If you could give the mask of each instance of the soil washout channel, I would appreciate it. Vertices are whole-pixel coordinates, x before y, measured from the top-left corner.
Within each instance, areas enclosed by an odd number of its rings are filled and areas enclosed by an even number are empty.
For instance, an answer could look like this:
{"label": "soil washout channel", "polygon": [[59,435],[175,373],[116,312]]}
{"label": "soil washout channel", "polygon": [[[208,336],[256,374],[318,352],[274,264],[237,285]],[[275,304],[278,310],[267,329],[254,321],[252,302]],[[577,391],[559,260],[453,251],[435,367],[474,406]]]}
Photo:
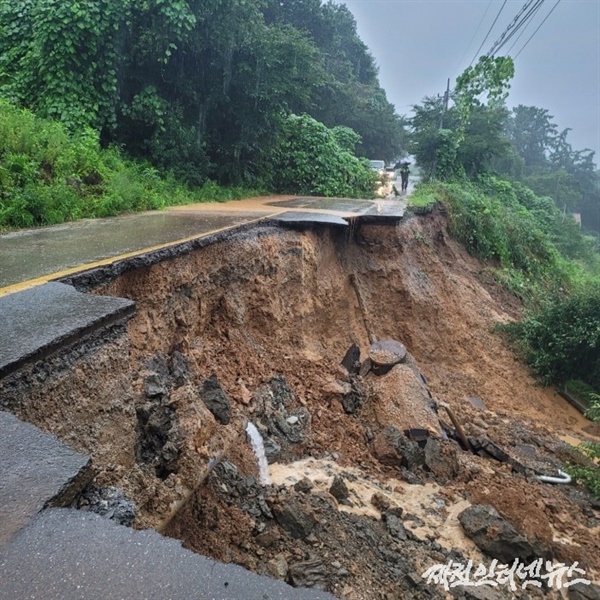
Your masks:
{"label": "soil washout channel", "polygon": [[[63,355],[24,369],[0,382],[3,405],[21,418],[57,435],[62,441],[94,458],[96,496],[118,488],[135,509],[135,527],[159,529],[200,553],[302,586],[322,587],[340,597],[359,599],[443,596],[443,589],[425,585],[420,575],[432,565],[453,560],[490,560],[459,523],[459,514],[473,505],[491,506],[539,553],[570,563],[577,559],[593,580],[600,571],[598,507],[585,492],[573,486],[551,487],[488,456],[464,452],[457,440],[445,438],[452,425],[434,402],[447,402],[460,417],[470,438],[492,442],[515,457],[559,468],[572,454],[560,438],[586,440],[599,432],[552,389],[539,387],[491,327],[518,316],[519,302],[495,286],[489,273],[448,236],[443,213],[407,218],[396,225],[357,223],[349,230],[315,224],[303,232],[263,224],[182,255],[124,272],[83,291],[135,300],[137,313],[131,320],[100,339],[86,340]],[[401,362],[380,375],[364,367],[372,341],[397,339],[408,350]],[[246,428],[250,420],[263,435],[272,483],[262,487]],[[340,366],[353,344],[359,350],[355,364]],[[96,501],[90,491],[79,499],[79,506],[90,510]]]}

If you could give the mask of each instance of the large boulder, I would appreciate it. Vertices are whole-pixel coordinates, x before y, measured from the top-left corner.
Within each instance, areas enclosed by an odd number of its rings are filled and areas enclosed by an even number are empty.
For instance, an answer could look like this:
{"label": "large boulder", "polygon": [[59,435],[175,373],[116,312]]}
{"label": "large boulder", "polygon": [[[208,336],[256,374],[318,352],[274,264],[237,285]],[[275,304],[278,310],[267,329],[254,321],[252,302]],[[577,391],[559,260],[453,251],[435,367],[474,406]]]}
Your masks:
{"label": "large boulder", "polygon": [[440,424],[427,388],[420,376],[418,370],[408,363],[401,363],[396,365],[383,378],[370,372],[365,378],[367,401],[373,408],[377,421],[382,427],[392,426],[401,431],[412,429],[425,429],[434,437],[440,434]]}
{"label": "large boulder", "polygon": [[437,479],[445,481],[453,478],[457,476],[459,472],[459,467],[457,454],[455,446],[448,443],[443,443],[434,438],[429,438],[426,443],[424,451],[424,461],[427,468],[435,475]]}
{"label": "large boulder", "polygon": [[378,461],[388,466],[398,467],[404,467],[413,470],[423,465],[425,458],[424,452],[417,443],[410,440],[394,427],[388,426],[376,435],[373,441],[373,454]]}
{"label": "large boulder", "polygon": [[537,544],[533,544],[516,530],[510,522],[504,518],[491,505],[472,505],[459,514],[458,518],[466,535],[473,540],[480,550],[492,558],[496,558],[504,564],[512,564],[516,558],[528,564],[539,557],[549,558],[549,554]]}
{"label": "large boulder", "polygon": [[569,600],[600,600],[600,586],[593,583],[586,584],[582,582],[578,582],[568,588],[568,596]]}

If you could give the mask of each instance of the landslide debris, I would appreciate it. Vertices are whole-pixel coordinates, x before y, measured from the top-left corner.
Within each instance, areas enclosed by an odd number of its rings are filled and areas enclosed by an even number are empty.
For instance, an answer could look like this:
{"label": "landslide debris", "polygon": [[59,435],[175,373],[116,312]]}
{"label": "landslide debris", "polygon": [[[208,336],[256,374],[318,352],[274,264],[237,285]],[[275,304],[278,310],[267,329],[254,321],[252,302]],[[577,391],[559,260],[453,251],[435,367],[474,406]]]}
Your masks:
{"label": "landslide debris", "polygon": [[[165,262],[125,273],[94,291],[136,299],[137,313],[128,325],[127,344],[119,341],[120,357],[126,356],[128,385],[122,372],[110,387],[113,402],[103,410],[102,426],[79,415],[104,381],[111,382],[115,364],[98,352],[94,366],[76,369],[65,401],[58,382],[43,393],[47,408],[62,403],[59,411],[28,409],[38,423],[95,457],[98,487],[119,487],[137,507],[136,527],[158,527],[198,552],[300,585],[322,587],[345,599],[446,597],[442,587],[426,584],[421,575],[434,564],[470,559],[488,564],[492,558],[465,533],[458,516],[471,507],[490,506],[513,535],[562,562],[578,561],[592,580],[600,574],[600,508],[581,488],[542,485],[534,476],[541,468],[551,474],[572,456],[565,441],[591,439],[589,423],[551,389],[539,387],[492,328],[519,315],[518,301],[494,285],[488,271],[448,237],[445,215],[436,213],[392,225],[362,224],[348,232],[324,227],[301,232],[263,227]],[[260,486],[255,458],[243,431],[250,419],[264,438],[272,485]],[[468,452],[441,405],[447,402],[463,426],[475,452]],[[402,344],[407,355],[382,356],[370,345],[387,340]],[[475,589],[462,588],[455,596],[478,597]],[[530,589],[512,595],[523,598],[543,593]]]}

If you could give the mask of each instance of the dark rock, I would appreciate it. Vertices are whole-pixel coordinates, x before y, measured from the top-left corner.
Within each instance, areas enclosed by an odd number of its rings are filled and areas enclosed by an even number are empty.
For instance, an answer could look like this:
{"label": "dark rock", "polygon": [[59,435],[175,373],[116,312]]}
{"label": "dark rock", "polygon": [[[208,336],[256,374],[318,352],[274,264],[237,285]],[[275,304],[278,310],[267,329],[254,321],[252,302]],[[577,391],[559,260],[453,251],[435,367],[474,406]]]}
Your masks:
{"label": "dark rock", "polygon": [[313,513],[303,508],[295,499],[282,504],[274,504],[270,506],[276,522],[294,538],[299,539],[304,539],[309,535],[318,522]]}
{"label": "dark rock", "polygon": [[411,470],[415,469],[424,464],[425,456],[423,451],[416,442],[407,439],[402,433],[392,426],[388,426],[375,436],[373,443],[373,453],[375,457],[380,462],[385,465],[399,467],[403,466]]}
{"label": "dark rock", "polygon": [[382,513],[386,511],[390,507],[391,503],[389,499],[381,493],[377,492],[372,495],[371,499],[371,503],[378,511]]}
{"label": "dark rock", "polygon": [[354,414],[363,406],[365,399],[364,393],[361,387],[354,378],[351,383],[351,391],[342,397],[342,405],[346,413],[350,414]]}
{"label": "dark rock", "polygon": [[424,483],[424,479],[421,473],[415,472],[410,470],[403,466],[399,468],[400,479],[405,481],[411,485],[421,485]]}
{"label": "dark rock", "polygon": [[458,586],[454,588],[451,588],[450,593],[465,600],[506,600],[506,595],[501,590],[492,588],[488,586],[472,587],[462,586]]}
{"label": "dark rock", "polygon": [[231,408],[230,401],[220,384],[215,374],[205,380],[200,391],[200,396],[204,403],[219,423],[226,426],[230,422],[231,416]]}
{"label": "dark rock", "polygon": [[301,493],[309,493],[313,488],[313,484],[311,480],[305,477],[299,481],[294,484],[294,489]]}
{"label": "dark rock", "polygon": [[435,476],[444,479],[452,479],[458,474],[459,470],[458,460],[455,447],[447,443],[445,444],[434,438],[429,438],[426,443],[424,453],[424,460],[427,467]]}
{"label": "dark rock", "polygon": [[270,385],[273,395],[273,402],[275,407],[289,407],[295,400],[294,392],[283,375],[279,375],[271,379]]}
{"label": "dark rock", "polygon": [[274,544],[280,539],[280,535],[275,527],[271,527],[262,533],[256,536],[255,539],[256,543],[265,548],[269,548]]}
{"label": "dark rock", "polygon": [[420,446],[424,446],[424,445],[431,436],[429,430],[420,428],[412,428],[403,431],[404,435],[410,440],[419,443]]}
{"label": "dark rock", "polygon": [[264,438],[263,445],[264,445],[265,455],[269,464],[277,462],[281,456],[282,448],[272,437],[267,437],[269,438]]}
{"label": "dark rock", "polygon": [[311,420],[309,411],[306,407],[302,407],[290,413],[279,413],[273,416],[273,420],[276,428],[281,436],[288,442],[294,444],[301,443],[305,441],[309,433]]}
{"label": "dark rock", "polygon": [[179,431],[177,417],[175,409],[162,403],[159,397],[136,408],[137,418],[137,430],[136,459],[140,462],[153,467],[158,477],[165,479],[171,473],[176,472],[178,459],[180,455],[183,440]]}
{"label": "dark rock", "polygon": [[359,376],[364,377],[368,374],[372,367],[372,362],[370,358],[366,358],[362,363],[359,370]]}
{"label": "dark rock", "polygon": [[421,527],[425,526],[425,522],[419,517],[418,516],[411,513],[407,513],[403,516],[405,521],[410,521],[415,524],[416,527]]}
{"label": "dark rock", "polygon": [[491,505],[472,505],[459,514],[458,518],[467,536],[472,539],[481,550],[491,557],[497,559],[505,564],[511,564],[517,557],[527,564],[539,556],[545,557],[548,553],[539,548],[535,547],[523,536],[516,531],[510,522],[503,518]]}
{"label": "dark rock", "polygon": [[260,511],[260,514],[270,519],[273,519],[273,515],[263,495],[259,494],[256,498],[256,502],[258,507]]}
{"label": "dark rock", "polygon": [[313,587],[324,588],[326,583],[327,571],[325,566],[319,559],[312,559],[295,563],[290,566],[288,575],[289,581],[294,587],[304,587],[311,588]]}
{"label": "dark rock", "polygon": [[167,385],[170,377],[168,359],[166,355],[159,353],[149,358],[144,364],[144,369],[152,374],[157,375],[159,380],[165,385]]}
{"label": "dark rock", "polygon": [[339,501],[347,500],[349,495],[348,489],[344,480],[340,475],[336,475],[333,480],[332,484],[329,491],[334,498]]}
{"label": "dark rock", "polygon": [[346,369],[350,375],[354,375],[358,374],[360,367],[360,349],[358,345],[352,344],[346,353],[341,363]]}
{"label": "dark rock", "polygon": [[190,372],[188,360],[184,355],[177,351],[174,351],[171,356],[170,363],[170,369],[174,387],[181,387],[190,380]]}
{"label": "dark rock", "polygon": [[146,396],[151,399],[163,397],[167,395],[168,390],[163,379],[159,375],[158,373],[152,373],[145,378],[145,384]]}
{"label": "dark rock", "polygon": [[[568,596],[569,600],[600,600],[600,586],[592,583],[586,584],[582,582],[578,582],[568,588]],[[581,576],[581,578],[585,578],[585,576]]]}
{"label": "dark rock", "polygon": [[391,536],[398,540],[402,541],[406,541],[408,538],[408,534],[406,529],[400,518],[391,514],[387,513],[384,515],[385,519],[386,527]]}
{"label": "dark rock", "polygon": [[413,587],[417,587],[422,586],[423,582],[423,581],[422,577],[418,574],[414,572],[410,572],[405,575],[405,579],[410,586]]}
{"label": "dark rock", "polygon": [[386,511],[386,515],[392,515],[396,517],[401,518],[403,514],[404,511],[402,507],[398,506],[390,506]]}
{"label": "dark rock", "polygon": [[77,501],[77,507],[81,510],[93,512],[105,517],[125,526],[132,526],[135,520],[137,510],[135,504],[125,497],[123,490],[113,487],[100,488],[90,484],[83,492]]}

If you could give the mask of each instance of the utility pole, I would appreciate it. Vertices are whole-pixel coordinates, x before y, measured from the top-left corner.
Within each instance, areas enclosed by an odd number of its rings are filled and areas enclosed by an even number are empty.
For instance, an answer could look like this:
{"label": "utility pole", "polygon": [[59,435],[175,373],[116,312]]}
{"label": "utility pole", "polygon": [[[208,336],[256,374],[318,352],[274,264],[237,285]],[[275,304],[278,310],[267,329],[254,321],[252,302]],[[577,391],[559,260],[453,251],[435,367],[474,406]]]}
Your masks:
{"label": "utility pole", "polygon": [[442,112],[440,119],[440,122],[439,129],[443,129],[443,124],[444,116],[448,109],[450,89],[450,80],[448,77],[447,84],[447,88],[445,92],[443,101]]}
{"label": "utility pole", "polygon": [[[440,117],[439,130],[443,129],[443,123],[445,114],[448,109],[450,90],[450,78],[448,78],[446,91],[445,91],[443,100],[441,116]],[[432,167],[432,172],[430,173],[430,177],[434,176],[437,171],[437,152]]]}

